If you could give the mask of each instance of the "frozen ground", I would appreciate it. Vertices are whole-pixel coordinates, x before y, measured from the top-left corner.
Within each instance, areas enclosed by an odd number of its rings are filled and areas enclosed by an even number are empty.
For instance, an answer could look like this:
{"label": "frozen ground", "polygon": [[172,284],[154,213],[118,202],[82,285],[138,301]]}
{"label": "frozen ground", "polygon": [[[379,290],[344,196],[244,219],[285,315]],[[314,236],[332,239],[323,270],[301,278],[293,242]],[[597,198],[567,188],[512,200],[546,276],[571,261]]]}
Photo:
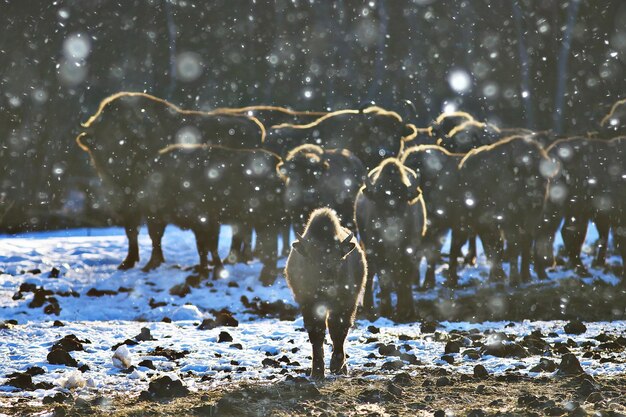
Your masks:
{"label": "frozen ground", "polygon": [[[121,229],[76,230],[0,237],[0,323],[6,321],[0,328],[0,385],[9,382],[7,375],[38,365],[46,373],[32,377],[34,383],[49,382],[47,389],[23,390],[6,385],[0,386],[0,403],[22,398],[38,400],[69,388],[82,395],[126,392],[137,393],[147,388],[150,379],[166,374],[179,379],[193,391],[229,384],[234,380],[269,381],[283,379],[287,376],[303,376],[310,363],[310,346],[300,318],[294,316],[292,297],[282,277],[269,289],[258,285],[259,264],[227,266],[227,276],[220,280],[196,282],[188,268],[197,262],[193,234],[170,227],[164,238],[166,264],[151,273],[143,273],[137,268],[123,273],[115,268],[126,253],[126,239]],[[538,329],[550,345],[566,344],[578,356],[584,369],[590,374],[614,375],[626,373],[625,353],[598,354],[603,334],[611,340],[626,334],[626,321],[586,323],[587,331],[579,335],[565,335],[563,321],[486,322],[440,322],[436,332],[422,332],[420,323],[398,325],[383,319],[373,322],[359,320],[348,339],[349,366],[370,378],[380,378],[398,369],[384,364],[402,358],[404,366],[441,367],[469,374],[477,363],[484,365],[490,373],[500,374],[512,370],[532,375],[531,368],[539,362],[539,356],[500,358],[486,354],[475,360],[462,355],[464,349],[473,347],[468,336],[479,333],[486,344],[496,331],[512,335],[518,340]],[[85,349],[69,353],[80,365],[87,365],[88,369],[49,364],[46,358],[53,343],[67,335],[76,335]],[[124,370],[114,364],[112,347],[138,335],[143,327],[148,328],[153,339],[126,346],[129,354],[124,356],[136,369]],[[197,329],[203,319],[212,318],[222,309],[228,310],[239,322],[239,327],[219,327],[209,330]],[[481,255],[478,267],[462,270],[461,284],[481,284],[487,268]],[[441,359],[446,342],[459,335],[464,336],[466,344],[459,353],[452,353],[453,365]],[[581,281],[601,280],[610,286],[618,282],[610,273],[592,269],[593,277]],[[26,284],[47,290],[38,306],[31,307],[35,292],[25,290],[16,294]],[[149,257],[150,240],[144,230],[139,241],[143,262]],[[225,227],[220,242],[220,253],[225,257],[230,240],[229,229]],[[157,346],[185,355],[175,359],[155,354]],[[398,347],[398,354],[382,354],[378,349],[388,343]],[[418,299],[431,299],[441,296],[439,290],[415,294]],[[563,270],[552,274],[555,284],[571,275]],[[145,360],[152,360],[155,370],[138,364]],[[187,290],[180,295],[171,295],[172,287]],[[597,236],[592,229],[587,242],[593,242]],[[473,287],[467,287],[458,293],[472,294]],[[558,363],[559,354],[552,358]]]}

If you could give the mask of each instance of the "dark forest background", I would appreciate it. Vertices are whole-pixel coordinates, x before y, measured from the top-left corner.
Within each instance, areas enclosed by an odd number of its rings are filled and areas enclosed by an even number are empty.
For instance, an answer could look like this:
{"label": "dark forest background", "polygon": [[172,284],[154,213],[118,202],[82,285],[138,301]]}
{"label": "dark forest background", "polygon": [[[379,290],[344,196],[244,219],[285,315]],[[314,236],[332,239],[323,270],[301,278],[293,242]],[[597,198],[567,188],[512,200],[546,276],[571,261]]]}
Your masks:
{"label": "dark forest background", "polygon": [[[515,126],[573,134],[594,130],[600,117],[608,112],[612,103],[626,95],[626,0],[510,0],[488,1],[452,0],[337,1],[127,0],[0,0],[0,229],[5,232],[67,226],[107,224],[97,198],[100,185],[86,155],[73,142],[81,125],[105,97],[119,91],[144,91],[165,98],[182,107],[204,109],[260,104],[273,104],[312,110],[352,108],[370,100],[408,116],[400,100],[411,99],[418,109],[417,124],[424,126],[446,107],[462,109],[500,126]],[[469,88],[455,89],[449,75],[462,74],[461,81],[471,80]]]}

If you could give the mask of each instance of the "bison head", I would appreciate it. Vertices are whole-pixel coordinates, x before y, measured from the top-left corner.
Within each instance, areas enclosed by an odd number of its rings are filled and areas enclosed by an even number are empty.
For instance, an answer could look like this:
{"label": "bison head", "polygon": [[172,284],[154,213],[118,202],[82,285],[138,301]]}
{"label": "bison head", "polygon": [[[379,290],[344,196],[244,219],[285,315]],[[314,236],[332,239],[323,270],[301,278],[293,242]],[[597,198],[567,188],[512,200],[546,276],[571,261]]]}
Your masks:
{"label": "bison head", "polygon": [[352,240],[355,234],[351,233],[342,241],[335,240],[330,245],[314,239],[307,239],[298,233],[297,235],[298,239],[292,243],[292,249],[302,256],[306,258],[331,265],[343,259],[351,253],[356,248],[356,244]]}
{"label": "bison head", "polygon": [[392,207],[402,203],[412,204],[421,194],[421,190],[418,186],[418,176],[416,172],[401,164],[401,162],[395,158],[388,158],[377,167],[370,172],[362,189],[363,193],[369,198],[376,201],[383,202]]}
{"label": "bison head", "polygon": [[328,170],[329,166],[328,162],[321,155],[314,153],[300,153],[284,161],[278,165],[279,174],[292,180],[316,179],[317,180]]}

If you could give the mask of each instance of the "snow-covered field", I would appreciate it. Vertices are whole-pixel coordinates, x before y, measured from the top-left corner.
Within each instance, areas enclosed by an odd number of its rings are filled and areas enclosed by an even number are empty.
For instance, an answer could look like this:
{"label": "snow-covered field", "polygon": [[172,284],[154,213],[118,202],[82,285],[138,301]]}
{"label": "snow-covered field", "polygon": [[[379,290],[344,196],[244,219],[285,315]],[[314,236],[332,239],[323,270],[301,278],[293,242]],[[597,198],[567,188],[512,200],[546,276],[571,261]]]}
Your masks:
{"label": "snow-covered field", "polygon": [[[290,376],[303,376],[310,363],[311,348],[299,314],[294,321],[293,299],[282,277],[270,288],[261,287],[257,280],[261,264],[226,266],[227,275],[218,281],[196,280],[188,268],[198,262],[192,233],[169,227],[164,238],[165,265],[146,274],[138,268],[124,272],[115,269],[126,252],[126,238],[120,228],[38,233],[0,237],[0,323],[5,322],[0,328],[0,384],[8,383],[7,375],[38,365],[46,373],[32,377],[34,383],[49,382],[47,389],[22,390],[6,385],[0,386],[0,403],[18,397],[41,398],[71,387],[79,393],[126,392],[137,393],[147,388],[150,379],[164,374],[179,379],[190,389],[203,389],[231,383],[235,380],[272,381]],[[595,337],[603,333],[612,337],[626,335],[626,321],[586,323],[587,331],[577,336],[565,334],[562,321],[536,322],[439,323],[436,333],[422,333],[419,323],[399,325],[384,319],[373,322],[358,320],[348,339],[349,368],[372,372],[369,378],[379,378],[388,373],[383,364],[399,357],[378,352],[381,345],[394,344],[406,366],[439,366],[467,373],[479,362],[492,374],[514,369],[535,375],[529,370],[538,363],[538,356],[501,358],[489,355],[473,360],[459,353],[452,353],[453,365],[441,359],[446,342],[456,333],[460,335],[506,333],[520,338],[538,329],[550,344],[567,341],[573,353],[580,347],[592,348],[602,343]],[[47,355],[55,342],[67,335],[75,335],[85,349],[69,352],[80,368],[48,364]],[[590,374],[618,374],[626,372],[626,358],[607,361],[593,355],[579,356],[583,368]],[[238,327],[219,327],[208,330],[197,329],[203,320],[214,318],[222,308],[228,310],[239,322]],[[118,358],[135,366],[129,370],[113,360],[114,346],[137,336],[145,326],[154,340],[131,341],[117,352]],[[481,255],[478,267],[463,269],[460,284],[483,279],[486,263]],[[139,241],[143,263],[149,256],[150,240],[143,230]],[[220,254],[226,256],[230,241],[230,230],[225,226],[220,241]],[[177,359],[160,356],[158,346],[182,354]],[[617,283],[616,277],[594,270],[594,275],[611,284]],[[40,295],[40,302],[31,307],[35,287],[51,291]],[[435,291],[416,293],[416,297],[433,298],[439,293]],[[565,277],[565,271],[552,274],[555,280]],[[182,295],[171,295],[172,287],[183,291]],[[587,242],[596,239],[593,229]],[[152,360],[153,368],[146,366]]]}

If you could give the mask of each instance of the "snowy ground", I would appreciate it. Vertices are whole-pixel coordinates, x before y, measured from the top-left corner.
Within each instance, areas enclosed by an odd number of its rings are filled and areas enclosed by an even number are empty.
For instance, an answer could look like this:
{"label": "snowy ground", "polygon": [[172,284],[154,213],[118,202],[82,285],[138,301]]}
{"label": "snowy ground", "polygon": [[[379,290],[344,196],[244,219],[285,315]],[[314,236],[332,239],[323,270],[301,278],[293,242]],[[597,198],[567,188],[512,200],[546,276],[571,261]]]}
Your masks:
{"label": "snowy ground", "polygon": [[[259,264],[227,266],[228,275],[218,281],[202,281],[183,296],[170,294],[172,287],[182,288],[192,272],[185,269],[197,263],[193,234],[170,227],[165,235],[164,246],[167,263],[154,272],[144,273],[137,268],[124,273],[115,268],[126,253],[126,239],[121,229],[100,229],[30,234],[0,238],[0,322],[16,319],[17,323],[0,326],[0,384],[8,382],[7,375],[39,365],[46,373],[32,377],[34,383],[49,382],[52,388],[27,391],[0,385],[0,404],[20,396],[38,400],[70,387],[80,394],[111,392],[141,392],[152,378],[166,374],[180,379],[192,390],[220,386],[235,380],[267,381],[284,379],[288,375],[301,377],[310,365],[310,345],[300,317],[293,320],[292,297],[282,277],[269,289],[258,285]],[[381,345],[395,344],[406,366],[437,366],[469,374],[478,362],[494,374],[514,369],[527,374],[538,362],[538,356],[498,358],[487,354],[473,361],[460,353],[453,353],[454,364],[441,360],[446,342],[456,334],[464,335],[468,347],[472,347],[468,337],[479,332],[487,343],[491,333],[502,332],[520,338],[539,329],[549,344],[568,343],[571,351],[578,354],[582,366],[589,374],[626,374],[626,359],[622,355],[582,355],[583,350],[594,350],[601,342],[596,337],[602,333],[613,338],[626,334],[626,321],[586,323],[587,331],[577,336],[565,334],[562,321],[536,322],[439,323],[436,333],[421,333],[420,323],[398,325],[383,318],[374,323],[360,319],[349,336],[347,351],[351,370],[372,371],[369,378],[380,378],[389,373],[382,364],[399,358],[379,353]],[[74,335],[83,342],[84,350],[70,352],[79,365],[88,365],[82,372],[73,367],[49,364],[46,358],[53,343],[67,335]],[[112,347],[139,334],[145,326],[154,339],[127,346],[127,358],[136,369],[127,372],[114,364]],[[199,330],[198,325],[223,309],[229,310],[239,322],[239,326]],[[486,274],[485,262],[481,255],[478,268],[463,269],[460,283],[480,282]],[[28,307],[35,297],[32,291],[17,292],[25,283],[51,291],[37,307]],[[180,359],[170,359],[153,353],[157,346],[184,353]],[[149,257],[150,240],[144,230],[139,241],[143,262]],[[224,229],[220,242],[220,254],[226,255],[230,239],[228,227]],[[616,284],[614,276],[593,269],[593,278]],[[431,299],[438,296],[438,291],[416,294],[417,298]],[[560,270],[552,275],[555,282],[570,274]],[[138,364],[145,360],[152,360],[155,370]],[[254,297],[274,304],[255,303]],[[592,229],[587,242],[597,238]],[[65,326],[53,325],[57,319]]]}

